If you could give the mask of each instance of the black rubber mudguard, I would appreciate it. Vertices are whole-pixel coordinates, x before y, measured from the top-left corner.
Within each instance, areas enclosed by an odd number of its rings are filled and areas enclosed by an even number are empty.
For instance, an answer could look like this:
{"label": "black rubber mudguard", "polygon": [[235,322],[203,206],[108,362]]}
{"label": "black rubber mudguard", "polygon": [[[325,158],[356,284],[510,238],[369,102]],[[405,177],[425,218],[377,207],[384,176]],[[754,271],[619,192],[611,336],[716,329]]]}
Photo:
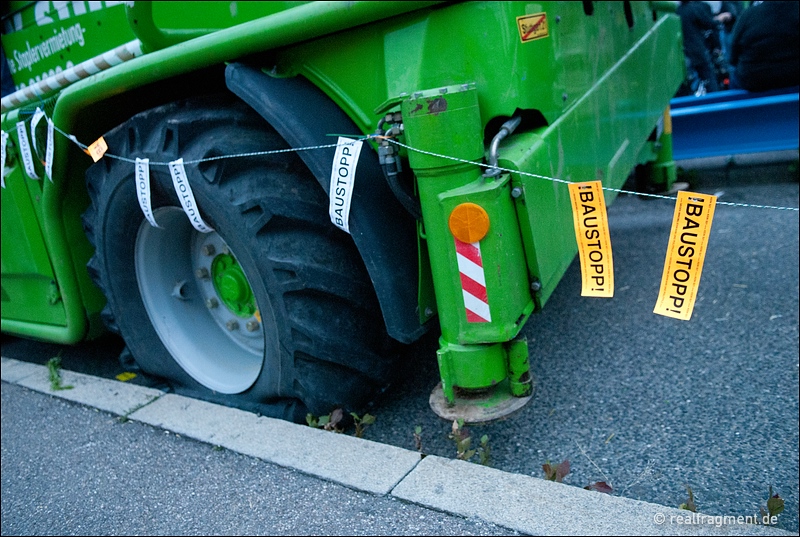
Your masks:
{"label": "black rubber mudguard", "polygon": [[[384,178],[377,155],[369,144],[364,144],[358,164],[350,216],[350,231],[374,285],[389,335],[402,343],[413,343],[426,332],[429,324],[420,325],[418,311],[418,266],[415,222],[393,195]],[[362,134],[355,123],[323,92],[303,77],[274,78],[253,67],[237,62],[226,67],[226,83],[228,88],[257,112],[295,149],[335,143],[338,138],[330,134]],[[298,156],[304,161],[326,193],[328,193],[335,148],[298,151]]]}

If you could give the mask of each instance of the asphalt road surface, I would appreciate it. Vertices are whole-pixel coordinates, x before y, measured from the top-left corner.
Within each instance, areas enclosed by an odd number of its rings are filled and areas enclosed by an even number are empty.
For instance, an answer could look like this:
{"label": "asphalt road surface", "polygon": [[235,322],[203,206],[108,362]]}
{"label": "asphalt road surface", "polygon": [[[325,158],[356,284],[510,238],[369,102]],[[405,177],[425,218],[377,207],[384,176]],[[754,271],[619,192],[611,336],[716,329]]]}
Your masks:
{"label": "asphalt road surface", "polygon": [[[619,495],[674,507],[686,501],[690,488],[699,511],[712,515],[754,515],[766,504],[770,487],[786,501],[777,527],[798,532],[798,429],[800,422],[798,411],[798,211],[717,205],[696,306],[690,322],[653,315],[675,203],[622,195],[608,209],[617,290],[613,299],[581,298],[579,265],[574,262],[542,312],[530,319],[526,327],[536,388],[532,401],[514,415],[494,423],[473,427],[473,438],[488,435],[493,468],[543,478],[542,464],[570,462],[564,484],[582,487],[603,480]],[[428,406],[428,396],[439,379],[435,361],[436,337],[429,337],[408,355],[408,375],[397,382],[373,410],[377,422],[366,429],[365,438],[416,450],[415,427],[421,427],[421,451],[451,458],[457,453],[448,435],[451,425],[435,416]],[[716,194],[719,202],[798,207],[798,175],[796,163],[694,172],[687,175],[693,191]],[[60,352],[64,368],[110,378],[122,371],[116,358],[123,345],[114,337],[75,347],[61,347],[2,336],[2,356],[41,363]],[[149,383],[140,377],[130,382]]]}

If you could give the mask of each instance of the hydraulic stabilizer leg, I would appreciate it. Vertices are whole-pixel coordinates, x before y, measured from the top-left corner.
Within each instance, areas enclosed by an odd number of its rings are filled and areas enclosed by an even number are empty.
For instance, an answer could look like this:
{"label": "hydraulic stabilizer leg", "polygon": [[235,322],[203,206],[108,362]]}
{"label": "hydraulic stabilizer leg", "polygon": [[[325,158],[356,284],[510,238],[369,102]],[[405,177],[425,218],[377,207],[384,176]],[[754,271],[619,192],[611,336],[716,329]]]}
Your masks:
{"label": "hydraulic stabilizer leg", "polygon": [[409,163],[417,178],[422,213],[442,333],[437,355],[442,383],[431,396],[431,407],[443,418],[463,418],[467,422],[488,421],[505,415],[523,406],[532,393],[526,340],[517,336],[534,307],[508,173],[485,176],[479,164],[484,158],[483,134],[476,89],[470,83],[414,93],[400,104],[406,142],[410,147],[424,151],[408,150]]}
{"label": "hydraulic stabilizer leg", "polygon": [[656,130],[657,136],[655,141],[647,143],[642,149],[640,160],[647,160],[644,164],[637,165],[635,170],[637,191],[647,193],[662,193],[671,192],[673,188],[679,186],[676,182],[677,170],[673,157],[672,144],[672,128],[670,110],[667,106]]}

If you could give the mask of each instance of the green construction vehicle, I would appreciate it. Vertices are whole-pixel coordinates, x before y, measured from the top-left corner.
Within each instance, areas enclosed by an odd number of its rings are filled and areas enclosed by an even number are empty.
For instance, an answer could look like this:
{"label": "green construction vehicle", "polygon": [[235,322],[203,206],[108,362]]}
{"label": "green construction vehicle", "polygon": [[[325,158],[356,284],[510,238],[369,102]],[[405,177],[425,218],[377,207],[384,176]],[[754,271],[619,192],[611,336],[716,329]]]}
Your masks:
{"label": "green construction vehicle", "polygon": [[543,307],[577,253],[568,183],[601,181],[609,204],[634,168],[667,190],[675,179],[668,105],[685,75],[680,24],[672,2],[89,2],[14,2],[3,7],[2,332],[67,345],[116,331],[141,371],[168,381],[181,393],[300,422],[308,412],[322,416],[336,407],[360,411],[396,379],[402,348],[432,331],[440,336],[437,356],[441,381],[430,398],[438,415],[484,421],[515,411],[532,396],[528,345],[521,332],[529,316]]}

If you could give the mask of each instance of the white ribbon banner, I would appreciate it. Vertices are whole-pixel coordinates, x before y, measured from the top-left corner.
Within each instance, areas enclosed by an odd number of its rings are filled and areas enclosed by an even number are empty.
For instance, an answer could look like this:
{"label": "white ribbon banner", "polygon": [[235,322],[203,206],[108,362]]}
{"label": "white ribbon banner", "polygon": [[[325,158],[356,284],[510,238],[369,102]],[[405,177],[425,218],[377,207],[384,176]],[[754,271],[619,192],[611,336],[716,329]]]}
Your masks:
{"label": "white ribbon banner", "polygon": [[203,233],[208,233],[215,230],[205,223],[200,215],[199,210],[186,174],[182,158],[169,163],[169,168],[174,187],[184,211],[187,215],[193,227],[197,230]]}
{"label": "white ribbon banner", "polygon": [[150,185],[149,159],[136,158],[135,163],[135,178],[137,194],[140,206],[144,215],[152,227],[159,227],[156,222],[152,211]]}
{"label": "white ribbon banner", "polygon": [[5,183],[4,179],[5,175],[5,169],[6,157],[7,143],[9,135],[4,131],[0,131],[2,132],[0,141],[0,145],[2,148],[2,158],[0,162],[0,187],[5,188]]}
{"label": "white ribbon banner", "polygon": [[32,117],[30,127],[32,152],[38,157],[38,149],[36,137],[36,128],[39,122],[45,115],[41,109],[37,107]]}
{"label": "white ribbon banner", "polygon": [[339,136],[332,167],[329,194],[329,215],[332,223],[349,234],[349,216],[354,185],[356,170],[363,142]]}
{"label": "white ribbon banner", "polygon": [[30,146],[26,127],[24,121],[20,121],[16,125],[20,147],[20,151],[26,172],[31,179],[40,179],[35,170],[33,157]]}
{"label": "white ribbon banner", "polygon": [[54,153],[54,126],[53,121],[49,118],[47,118],[47,139],[46,143],[45,166],[45,171],[48,178],[53,183],[52,173]]}

